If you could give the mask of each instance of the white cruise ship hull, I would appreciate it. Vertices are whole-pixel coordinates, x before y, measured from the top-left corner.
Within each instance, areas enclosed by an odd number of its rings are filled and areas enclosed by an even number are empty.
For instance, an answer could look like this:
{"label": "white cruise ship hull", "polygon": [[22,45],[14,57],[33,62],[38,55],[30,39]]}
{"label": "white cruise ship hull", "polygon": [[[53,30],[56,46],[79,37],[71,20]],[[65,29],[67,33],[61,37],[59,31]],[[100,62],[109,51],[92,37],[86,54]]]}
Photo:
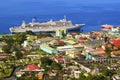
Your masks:
{"label": "white cruise ship hull", "polygon": [[12,27],[10,28],[10,32],[13,33],[20,33],[28,31],[37,32],[54,32],[59,29],[65,28],[69,31],[67,32],[77,30],[79,30],[80,32],[80,28],[86,24],[78,24],[80,25],[76,25],[71,27],[48,27],[44,28],[44,27],[33,28],[29,28],[15,27],[14,28]]}
{"label": "white cruise ship hull", "polygon": [[65,28],[69,31],[67,32],[74,30],[75,30],[75,29],[80,31],[80,28],[86,24],[74,24],[76,25],[72,24],[72,22],[71,21],[67,21],[65,16],[64,19],[57,21],[49,20],[51,21],[45,22],[35,22],[33,19],[32,22],[27,24],[23,21],[24,22],[20,25],[22,26],[12,27],[10,29],[11,33],[19,33],[28,31],[37,32],[54,32],[59,29]]}

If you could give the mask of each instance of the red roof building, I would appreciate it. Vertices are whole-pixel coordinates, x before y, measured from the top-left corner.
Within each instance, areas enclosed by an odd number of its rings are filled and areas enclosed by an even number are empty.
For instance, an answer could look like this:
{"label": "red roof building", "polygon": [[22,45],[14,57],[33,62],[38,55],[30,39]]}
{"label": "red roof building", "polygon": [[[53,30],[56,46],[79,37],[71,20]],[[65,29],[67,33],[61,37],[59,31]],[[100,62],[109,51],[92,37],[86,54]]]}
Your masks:
{"label": "red roof building", "polygon": [[97,48],[97,50],[101,50],[100,51],[105,49],[101,48]]}
{"label": "red roof building", "polygon": [[118,51],[113,51],[112,55],[120,55],[120,50]]}
{"label": "red roof building", "polygon": [[64,59],[60,57],[53,59],[58,63],[64,63]]}
{"label": "red roof building", "polygon": [[119,45],[120,47],[120,40],[110,40],[110,42],[114,44],[114,45],[118,47]]}
{"label": "red roof building", "polygon": [[100,53],[99,56],[102,57],[107,57],[106,53]]}
{"label": "red roof building", "polygon": [[0,56],[9,56],[9,54],[0,54]]}
{"label": "red roof building", "polygon": [[11,55],[9,54],[7,54],[3,53],[5,54],[0,54],[0,59],[4,59],[9,56]]}
{"label": "red roof building", "polygon": [[62,40],[58,40],[58,43],[59,45],[63,45],[64,43]]}
{"label": "red roof building", "polygon": [[71,35],[74,36],[78,34],[76,32],[72,32]]}
{"label": "red roof building", "polygon": [[29,64],[31,65],[27,65],[27,69],[30,70],[35,70],[40,68],[38,66],[34,64]]}

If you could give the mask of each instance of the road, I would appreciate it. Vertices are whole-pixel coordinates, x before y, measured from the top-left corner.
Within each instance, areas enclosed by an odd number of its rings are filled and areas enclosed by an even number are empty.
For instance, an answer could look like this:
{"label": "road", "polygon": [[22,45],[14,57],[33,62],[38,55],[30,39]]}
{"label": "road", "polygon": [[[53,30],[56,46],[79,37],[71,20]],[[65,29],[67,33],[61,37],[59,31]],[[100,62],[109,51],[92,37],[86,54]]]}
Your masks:
{"label": "road", "polygon": [[18,70],[19,72],[19,68],[21,67],[16,67],[14,71],[9,78],[5,78],[4,80],[15,80],[15,75]]}

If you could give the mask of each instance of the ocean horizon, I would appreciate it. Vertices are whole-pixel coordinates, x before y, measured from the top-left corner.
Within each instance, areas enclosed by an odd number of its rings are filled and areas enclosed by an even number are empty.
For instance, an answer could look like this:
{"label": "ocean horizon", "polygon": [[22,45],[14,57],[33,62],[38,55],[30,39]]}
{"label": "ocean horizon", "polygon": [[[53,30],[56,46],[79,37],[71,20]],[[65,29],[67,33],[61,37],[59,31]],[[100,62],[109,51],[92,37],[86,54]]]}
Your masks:
{"label": "ocean horizon", "polygon": [[119,19],[120,13],[120,5],[119,7],[120,1],[118,0],[113,1],[111,0],[106,0],[102,1],[94,0],[90,1],[90,0],[53,0],[13,0],[5,1],[7,0],[2,0],[0,4],[0,33],[10,33],[9,28],[12,27],[21,25],[21,24],[23,20],[27,23],[31,22],[32,20],[32,18],[36,17],[39,22],[45,22],[51,20],[49,19],[58,20],[63,19],[64,15],[67,17],[67,20],[71,20],[73,23],[74,24],[84,24],[86,25],[82,28],[84,32],[95,31],[100,31],[100,25],[104,24],[108,24],[116,26],[119,26],[120,24],[120,17]]}

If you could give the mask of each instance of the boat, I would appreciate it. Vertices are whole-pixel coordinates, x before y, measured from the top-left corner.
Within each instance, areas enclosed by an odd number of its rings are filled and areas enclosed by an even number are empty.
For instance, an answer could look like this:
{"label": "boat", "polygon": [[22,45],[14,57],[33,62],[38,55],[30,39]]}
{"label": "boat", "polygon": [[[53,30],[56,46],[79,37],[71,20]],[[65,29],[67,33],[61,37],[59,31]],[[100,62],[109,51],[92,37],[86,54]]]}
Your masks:
{"label": "boat", "polygon": [[104,24],[105,25],[101,25],[101,30],[104,31],[111,31],[113,27],[112,25]]}
{"label": "boat", "polygon": [[11,33],[19,33],[28,31],[37,32],[54,32],[59,29],[66,28],[67,31],[68,29],[68,33],[70,30],[71,32],[77,30],[81,31],[80,30],[80,28],[86,24],[74,24],[76,25],[72,24],[72,22],[71,21],[67,21],[65,16],[64,19],[56,21],[54,21],[51,19],[50,21],[44,22],[39,22],[35,21],[35,19],[32,20],[32,22],[26,24],[24,20],[21,25],[22,26],[9,27],[11,28],[9,28]]}

